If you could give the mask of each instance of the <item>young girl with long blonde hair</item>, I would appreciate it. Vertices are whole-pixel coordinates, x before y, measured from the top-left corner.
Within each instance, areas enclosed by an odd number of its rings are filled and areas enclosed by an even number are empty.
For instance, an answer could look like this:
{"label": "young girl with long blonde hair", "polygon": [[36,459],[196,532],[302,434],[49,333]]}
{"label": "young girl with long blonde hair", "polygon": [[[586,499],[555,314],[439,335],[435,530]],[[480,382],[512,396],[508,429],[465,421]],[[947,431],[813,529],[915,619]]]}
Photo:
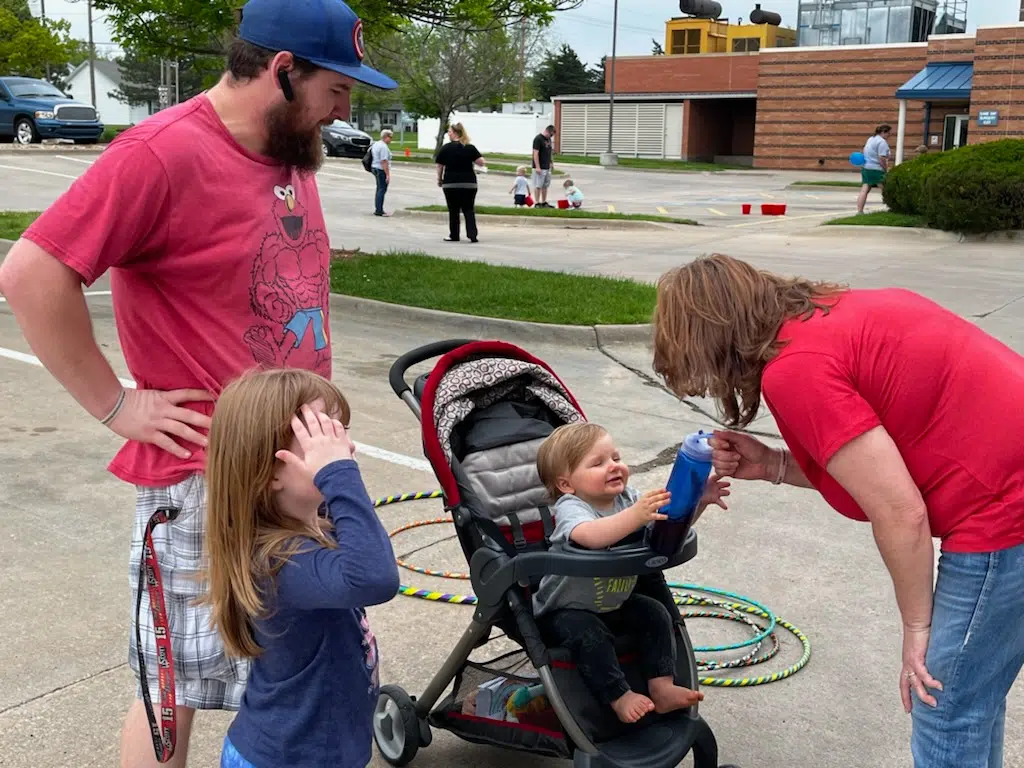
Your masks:
{"label": "young girl with long blonde hair", "polygon": [[214,623],[230,654],[254,659],[240,709],[226,736],[221,759],[222,768],[264,768],[332,765],[337,768],[363,768],[371,757],[372,715],[379,688],[377,647],[364,607],[387,602],[397,594],[399,579],[392,548],[364,486],[348,433],[350,409],[343,395],[327,380],[307,370],[285,369],[248,373],[230,384],[218,398],[209,435],[207,543],[209,594]]}

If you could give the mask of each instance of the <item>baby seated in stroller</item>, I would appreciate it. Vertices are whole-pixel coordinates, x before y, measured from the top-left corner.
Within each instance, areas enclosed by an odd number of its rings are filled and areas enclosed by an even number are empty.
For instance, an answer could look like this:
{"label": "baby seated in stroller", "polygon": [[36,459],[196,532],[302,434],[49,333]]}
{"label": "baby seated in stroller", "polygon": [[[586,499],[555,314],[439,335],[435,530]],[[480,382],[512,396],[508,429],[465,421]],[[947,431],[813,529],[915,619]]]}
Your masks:
{"label": "baby seated in stroller", "polygon": [[[703,699],[703,694],[674,684],[675,661],[672,618],[660,601],[634,591],[638,577],[608,578],[586,578],[544,575],[533,600],[537,624],[550,641],[569,651],[585,684],[602,704],[611,707],[622,722],[635,723],[651,711],[663,713],[685,708]],[[669,493],[659,489],[642,494],[628,484],[629,473],[608,431],[591,422],[560,426],[541,444],[537,456],[538,474],[554,501],[555,524],[551,543],[569,541],[588,550],[608,548],[664,516],[657,512],[669,502]],[[649,697],[631,690],[617,660],[614,637],[627,634],[636,639],[640,661],[648,684]],[[711,502],[727,509],[721,498],[729,494],[727,481],[711,476],[695,513],[695,519]]]}

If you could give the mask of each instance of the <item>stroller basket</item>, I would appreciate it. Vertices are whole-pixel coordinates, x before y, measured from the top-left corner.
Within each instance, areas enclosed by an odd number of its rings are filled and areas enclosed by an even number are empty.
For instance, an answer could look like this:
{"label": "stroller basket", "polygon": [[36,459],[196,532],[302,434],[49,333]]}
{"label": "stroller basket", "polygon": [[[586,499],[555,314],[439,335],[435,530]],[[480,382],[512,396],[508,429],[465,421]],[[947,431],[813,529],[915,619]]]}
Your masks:
{"label": "stroller basket", "polygon": [[[431,724],[454,733],[467,741],[526,751],[534,754],[566,759],[571,758],[572,750],[556,713],[544,696],[540,677],[524,650],[515,650],[483,662],[467,661],[456,676],[452,692],[434,708],[427,718]],[[522,703],[517,706],[517,693]]]}
{"label": "stroller basket", "polygon": [[[535,466],[538,446],[559,425],[586,421],[581,406],[560,378],[542,361],[509,343],[454,340],[428,345],[405,354],[391,367],[390,385],[420,421],[424,452],[436,475],[470,571],[476,602],[471,622],[422,694],[414,699],[397,685],[382,686],[374,720],[375,743],[388,764],[404,767],[432,740],[431,727],[442,728],[468,741],[573,761],[575,768],[674,768],[692,751],[695,768],[719,768],[714,734],[695,706],[664,714],[649,713],[638,724],[624,724],[588,690],[567,649],[547,645],[533,614],[532,594],[546,574],[588,579],[636,577],[635,590],[661,602],[673,620],[677,684],[693,689],[699,685],[693,647],[661,571],[686,562],[698,553],[693,530],[672,556],[657,554],[635,537],[607,550],[589,551],[567,542],[550,543],[555,517]],[[636,637],[615,638],[622,670],[632,690],[646,692],[647,682],[634,653]],[[519,648],[487,654],[492,629],[499,629]],[[404,377],[411,367],[439,356],[432,370],[409,384]]]}

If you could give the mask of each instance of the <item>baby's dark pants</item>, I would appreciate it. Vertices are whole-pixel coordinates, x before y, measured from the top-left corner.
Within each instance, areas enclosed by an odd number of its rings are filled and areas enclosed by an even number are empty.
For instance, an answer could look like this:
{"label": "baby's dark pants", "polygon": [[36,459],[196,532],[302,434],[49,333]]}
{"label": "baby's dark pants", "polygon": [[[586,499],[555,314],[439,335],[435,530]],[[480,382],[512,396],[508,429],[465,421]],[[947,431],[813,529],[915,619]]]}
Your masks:
{"label": "baby's dark pants", "polygon": [[618,663],[615,647],[615,637],[629,636],[633,639],[645,679],[649,680],[665,676],[674,677],[675,659],[672,619],[665,607],[656,599],[634,592],[618,610],[600,614],[586,610],[568,609],[555,610],[540,617],[538,623],[544,637],[551,644],[568,649],[584,682],[601,703],[608,705],[631,690]]}

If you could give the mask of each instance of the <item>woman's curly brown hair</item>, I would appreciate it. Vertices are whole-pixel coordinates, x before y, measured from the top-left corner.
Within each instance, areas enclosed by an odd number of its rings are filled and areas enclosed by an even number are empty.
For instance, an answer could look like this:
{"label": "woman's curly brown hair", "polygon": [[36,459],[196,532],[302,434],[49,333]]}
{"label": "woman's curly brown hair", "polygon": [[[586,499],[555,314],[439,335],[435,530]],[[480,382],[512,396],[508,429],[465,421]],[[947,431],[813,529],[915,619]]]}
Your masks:
{"label": "woman's curly brown hair", "polygon": [[657,303],[653,318],[654,340],[654,369],[677,396],[710,396],[719,400],[727,425],[745,427],[756,417],[760,405],[761,377],[765,366],[782,348],[777,336],[783,323],[792,317],[810,318],[818,309],[826,314],[846,287],[839,284],[778,276],[717,252],[666,272],[657,283]]}

